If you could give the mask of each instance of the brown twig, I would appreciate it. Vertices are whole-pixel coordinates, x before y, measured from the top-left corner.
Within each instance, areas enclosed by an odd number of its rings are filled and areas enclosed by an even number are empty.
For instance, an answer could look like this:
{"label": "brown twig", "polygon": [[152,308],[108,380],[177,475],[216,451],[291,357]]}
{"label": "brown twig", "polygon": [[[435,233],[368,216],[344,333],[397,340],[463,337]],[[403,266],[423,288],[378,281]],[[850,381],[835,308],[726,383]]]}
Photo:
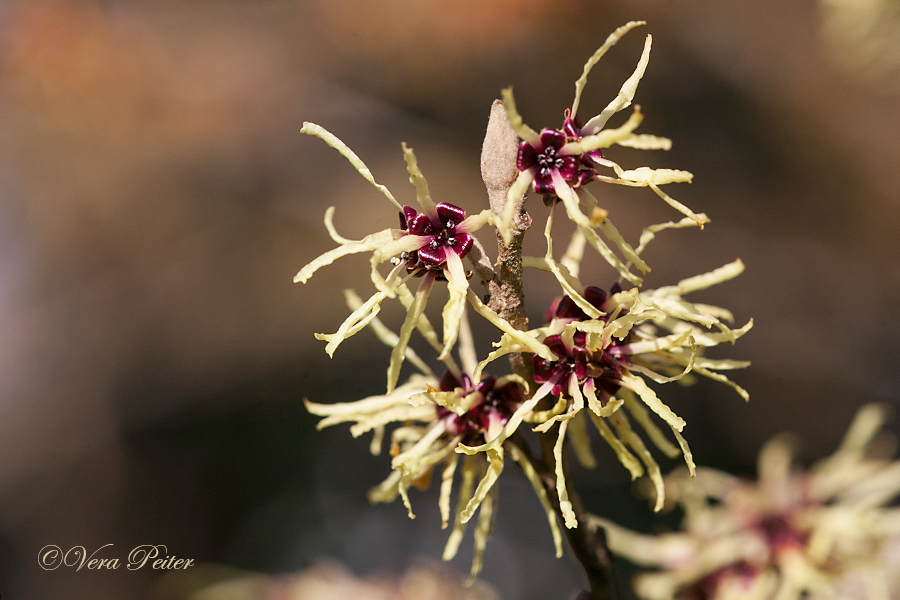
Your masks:
{"label": "brown twig", "polygon": [[[522,276],[522,244],[525,232],[532,220],[523,208],[524,196],[516,200],[518,204],[512,226],[512,241],[506,246],[498,232],[498,270],[493,270],[480,247],[478,253],[470,258],[489,295],[487,305],[517,329],[526,330],[528,325],[525,309]],[[498,218],[503,212],[509,190],[518,175],[516,164],[518,139],[508,120],[502,102],[496,99],[493,104],[481,157],[482,176],[487,189],[492,211]],[[612,574],[612,560],[602,528],[595,529],[590,526],[581,501],[573,485],[568,483],[568,492],[579,526],[573,529],[564,528],[570,547],[587,574],[589,589],[578,597],[593,600],[612,600],[617,597]],[[538,473],[558,516],[561,516],[553,459],[553,448],[559,426],[540,436],[541,458],[535,457],[522,437],[516,433],[508,442],[516,445]],[[533,391],[535,386],[530,356],[521,354],[512,354],[510,360],[513,371],[528,381]],[[564,472],[569,469],[564,451]]]}

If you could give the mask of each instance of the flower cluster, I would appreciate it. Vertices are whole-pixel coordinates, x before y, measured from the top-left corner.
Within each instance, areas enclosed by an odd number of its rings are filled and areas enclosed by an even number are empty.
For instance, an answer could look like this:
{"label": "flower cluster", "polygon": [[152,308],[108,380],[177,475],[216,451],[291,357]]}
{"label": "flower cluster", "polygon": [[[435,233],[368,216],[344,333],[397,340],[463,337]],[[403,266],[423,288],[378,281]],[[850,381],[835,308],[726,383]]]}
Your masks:
{"label": "flower cluster", "polygon": [[[750,395],[719,371],[747,367],[748,362],[704,357],[701,349],[735,341],[753,327],[752,319],[740,328],[731,329],[732,314],[723,308],[685,301],[684,296],[736,277],[745,269],[740,259],[710,272],[683,280],[673,286],[641,291],[637,287],[623,292],[617,283],[608,293],[594,286],[583,286],[577,278],[585,240],[577,229],[563,263],[557,263],[552,256],[552,208],[545,232],[549,249],[545,258],[524,258],[524,264],[556,273],[567,293],[548,310],[548,325],[517,336],[504,335],[495,351],[475,370],[476,376],[490,361],[509,353],[528,352],[521,339],[541,342],[543,351],[531,355],[538,389],[511,418],[500,434],[488,443],[474,447],[461,445],[462,452],[471,453],[497,448],[524,421],[536,423],[535,431],[545,432],[558,422],[557,453],[560,457],[570,427],[577,455],[587,467],[594,464],[585,430],[588,418],[635,479],[647,472],[657,489],[655,511],[663,508],[664,488],[660,467],[645,444],[630,425],[626,412],[642,427],[655,447],[671,458],[682,454],[692,474],[695,466],[686,439],[681,435],[686,423],[661,401],[647,381],[660,384],[676,381],[687,383],[692,372],[729,385],[746,401]],[[562,461],[558,459],[556,477],[561,510],[569,528],[578,526],[568,496]],[[689,226],[692,220],[648,227],[637,251],[642,251],[657,232],[665,228]],[[670,429],[678,445],[673,445],[651,419],[650,411],[660,417]],[[538,404],[545,398],[558,398],[550,410],[536,411]]]}
{"label": "flower cluster", "polygon": [[[478,511],[479,516],[475,532],[475,555],[472,567],[473,579],[481,569],[483,551],[490,533],[497,500],[495,484],[504,467],[504,447],[471,456],[461,456],[457,451],[461,444],[481,444],[496,437],[523,403],[526,384],[519,376],[509,375],[504,377],[482,376],[477,383],[448,356],[445,360],[448,370],[438,379],[411,349],[407,348],[408,358],[421,371],[389,393],[353,402],[325,405],[305,401],[307,409],[313,414],[324,417],[318,424],[319,429],[341,423],[353,423],[349,431],[354,437],[373,431],[372,454],[380,455],[386,424],[399,424],[391,433],[392,474],[368,493],[372,502],[390,502],[400,496],[411,518],[415,518],[408,493],[410,486],[428,487],[434,469],[440,470],[439,504],[443,527],[447,527],[451,517],[450,503],[457,471],[461,474],[453,528],[444,549],[444,560],[451,560],[456,554],[468,523]],[[548,498],[535,471],[516,448],[511,448],[511,457],[524,469],[546,511],[557,551],[561,555],[561,536]],[[463,320],[462,326],[464,343],[461,352],[464,365],[471,371],[474,367],[474,353],[467,321]],[[398,338],[374,316],[368,323],[386,345],[393,346]],[[353,308],[358,307],[362,300],[348,291],[348,304]]]}
{"label": "flower cluster", "polygon": [[[723,308],[687,301],[685,296],[737,277],[744,269],[740,260],[659,289],[641,289],[642,279],[630,270],[650,271],[641,254],[660,231],[702,226],[710,219],[683,206],[658,189],[660,184],[691,180],[688,172],[643,167],[627,172],[601,153],[615,144],[646,149],[668,149],[668,139],[634,133],[642,118],[637,109],[620,128],[604,129],[609,118],[630,105],[649,58],[650,36],[635,72],[605,110],[585,123],[576,115],[581,94],[592,66],[627,32],[641,23],[631,22],[613,33],[585,66],[561,129],[543,129],[539,135],[521,122],[510,89],[503,92],[508,125],[522,140],[512,165],[515,144],[509,144],[506,208],[470,215],[454,204],[434,202],[411,148],[402,147],[417,206],[401,205],[344,143],[319,126],[307,122],[302,129],[336,149],[399,210],[400,227],[372,233],[361,240],[344,239],[333,227],[333,208],[326,210],[325,225],[338,247],[314,259],[294,279],[305,283],[317,270],[348,254],[371,253],[371,278],[376,290],[366,301],[347,291],[351,313],[334,334],[318,334],[330,356],[345,339],[369,326],[391,350],[386,393],[354,402],[325,405],[307,402],[308,411],[322,417],[319,428],[349,422],[352,436],[373,432],[372,452],[378,455],[389,425],[392,473],[368,495],[374,501],[385,502],[400,498],[413,518],[409,488],[426,486],[436,472],[440,480],[439,504],[444,528],[454,523],[443,558],[455,556],[467,523],[478,514],[472,575],[478,574],[496,506],[496,483],[508,456],[523,469],[545,511],[558,556],[562,553],[558,515],[568,529],[578,528],[585,518],[576,514],[566,479],[563,456],[569,443],[584,466],[594,466],[589,429],[595,429],[634,478],[648,475],[656,489],[656,511],[663,507],[665,489],[660,467],[646,442],[671,458],[683,457],[692,475],[696,467],[683,432],[686,423],[658,397],[654,386],[671,382],[689,383],[695,374],[723,382],[747,400],[749,395],[721,372],[746,366],[748,362],[704,357],[703,349],[735,341],[752,328],[752,321],[734,329],[732,313]],[[513,214],[529,187],[542,194],[549,209],[544,232],[547,253],[542,257],[521,256],[521,245],[506,267],[509,272],[526,267],[550,272],[563,293],[547,313],[547,324],[525,331],[516,329],[495,310],[525,300],[495,291],[505,285],[503,270],[495,272],[473,233],[488,224],[494,225],[509,249]],[[649,187],[683,214],[684,219],[644,228],[636,247],[626,241],[585,186],[592,181]],[[606,289],[583,284],[578,275],[586,246],[590,245],[618,271],[620,280]],[[492,352],[478,363],[468,323],[468,307],[502,333]],[[554,214],[560,204],[577,227],[562,259],[555,258],[552,235]],[[446,283],[448,298],[442,310],[443,336],[440,340],[424,309],[436,283]],[[396,334],[377,319],[383,300],[397,297],[406,309],[406,317]],[[434,350],[447,372],[439,378],[409,344],[415,330]],[[546,456],[532,457],[524,437],[524,424],[550,439]],[[497,376],[486,371],[499,357],[524,354],[515,375]],[[491,301],[483,301],[471,288],[463,260],[469,260],[488,289]],[[398,386],[402,364],[410,363],[420,371]],[[616,177],[600,175],[600,168],[611,168]],[[449,505],[455,488],[457,498],[455,514]],[[386,261],[393,266],[386,275],[379,270]],[[657,424],[660,419],[671,432],[671,437]],[[616,254],[599,233],[618,250]]]}
{"label": "flower cluster", "polygon": [[598,517],[594,522],[604,527],[611,550],[638,564],[660,569],[636,579],[637,594],[648,600],[716,600],[883,599],[896,598],[900,592],[900,509],[887,505],[900,494],[900,462],[887,460],[875,437],[886,414],[883,406],[869,405],[860,409],[839,449],[806,472],[791,468],[791,443],[783,436],[768,443],[760,454],[758,482],[752,483],[712,469],[699,469],[697,479],[690,483],[683,473],[675,473],[667,479],[670,498],[678,501],[685,510],[684,531],[654,537],[636,534]]}

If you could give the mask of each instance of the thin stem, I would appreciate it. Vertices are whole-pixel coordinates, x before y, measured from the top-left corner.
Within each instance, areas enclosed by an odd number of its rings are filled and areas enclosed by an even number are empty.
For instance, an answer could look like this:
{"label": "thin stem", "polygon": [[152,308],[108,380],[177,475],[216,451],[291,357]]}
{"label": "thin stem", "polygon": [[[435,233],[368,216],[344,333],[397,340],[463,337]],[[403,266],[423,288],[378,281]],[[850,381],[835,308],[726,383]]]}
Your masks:
{"label": "thin stem", "polygon": [[[524,197],[510,200],[517,202],[511,229],[513,238],[507,246],[498,232],[498,270],[476,269],[489,294],[486,304],[518,330],[528,330],[528,321],[525,310],[523,281],[522,244],[525,232],[531,224],[531,217],[524,211]],[[618,597],[614,585],[612,558],[607,546],[603,528],[591,528],[581,500],[568,476],[567,453],[563,450],[563,469],[567,477],[569,498],[579,525],[573,529],[564,528],[572,551],[585,570],[590,588],[578,597],[587,600],[613,600]],[[501,100],[496,100],[493,104],[481,158],[482,174],[488,193],[492,210],[498,218],[502,215],[509,191],[519,174],[516,163],[519,140],[510,124]],[[539,475],[550,500],[558,516],[562,521],[554,466],[553,449],[558,433],[558,425],[539,437],[541,446],[541,458],[534,456],[524,439],[517,433],[506,442],[516,445]],[[530,356],[525,354],[511,354],[510,361],[513,371],[529,382],[531,391],[536,389]],[[483,250],[473,264],[485,262]]]}

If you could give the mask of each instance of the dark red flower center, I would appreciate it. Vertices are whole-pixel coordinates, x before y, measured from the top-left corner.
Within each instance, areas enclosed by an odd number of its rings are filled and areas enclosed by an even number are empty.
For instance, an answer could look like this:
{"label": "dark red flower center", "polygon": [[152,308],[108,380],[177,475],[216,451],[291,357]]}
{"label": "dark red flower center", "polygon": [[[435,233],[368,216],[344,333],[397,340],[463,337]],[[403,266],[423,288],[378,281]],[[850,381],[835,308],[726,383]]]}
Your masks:
{"label": "dark red flower center", "polygon": [[[438,203],[436,207],[436,214],[433,218],[423,214],[408,206],[404,206],[400,216],[400,223],[405,235],[414,235],[426,238],[422,246],[416,250],[402,253],[399,258],[406,262],[408,272],[420,277],[431,270],[443,273],[443,267],[447,259],[447,252],[451,251],[461,258],[466,256],[474,244],[474,240],[470,234],[458,230],[458,226],[466,217],[465,210],[448,203]],[[439,274],[439,278],[445,278]]]}
{"label": "dark red flower center", "polygon": [[[477,445],[486,442],[485,434],[490,426],[492,419],[502,424],[507,422],[523,400],[521,390],[517,384],[510,382],[498,388],[496,377],[487,375],[474,388],[479,398],[478,403],[465,413],[460,415],[443,407],[438,407],[438,416],[447,423],[448,430],[451,434],[462,436],[461,442],[467,445]],[[462,386],[464,395],[470,393],[473,389],[471,380],[464,374],[462,384],[448,371],[443,375],[439,388],[443,391],[449,391]]]}

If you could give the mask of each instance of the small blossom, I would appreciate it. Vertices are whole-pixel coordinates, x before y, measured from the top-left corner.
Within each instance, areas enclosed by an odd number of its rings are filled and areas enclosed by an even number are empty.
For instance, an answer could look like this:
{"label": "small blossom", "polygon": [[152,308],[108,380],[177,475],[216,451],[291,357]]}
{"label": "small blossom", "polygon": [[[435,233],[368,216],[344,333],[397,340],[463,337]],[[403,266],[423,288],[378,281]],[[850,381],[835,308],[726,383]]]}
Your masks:
{"label": "small blossom", "polygon": [[449,260],[456,261],[452,257],[448,257],[448,253],[453,253],[460,259],[464,258],[474,245],[474,238],[467,232],[466,215],[464,210],[454,205],[446,203],[440,203],[435,206],[436,221],[408,206],[404,206],[400,214],[401,229],[405,234],[420,237],[422,246],[414,250],[401,252],[399,260],[405,262],[407,272],[421,277],[432,270],[438,278],[447,279],[442,273]]}
{"label": "small blossom", "polygon": [[[676,182],[691,182],[692,174],[686,171],[642,167],[627,171],[602,155],[602,149],[617,145],[643,149],[669,149],[672,141],[657,136],[633,133],[643,120],[638,106],[624,124],[617,128],[604,129],[607,122],[614,114],[630,106],[648,63],[652,37],[648,34],[642,55],[634,72],[625,82],[617,95],[602,112],[584,123],[577,113],[581,95],[589,73],[602,56],[628,32],[645,22],[630,22],[616,30],[585,64],[583,74],[576,83],[575,99],[571,108],[565,111],[563,126],[559,129],[545,128],[538,133],[526,125],[517,110],[511,89],[503,90],[503,100],[511,124],[522,141],[519,147],[517,164],[520,174],[509,192],[503,217],[498,226],[508,243],[510,236],[509,230],[516,204],[529,187],[544,196],[544,201],[548,206],[561,199],[568,216],[575,223],[591,245],[626,279],[637,285],[641,283],[640,277],[631,272],[626,264],[616,256],[595,230],[599,228],[631,263],[644,273],[650,269],[642,260],[635,258],[633,250],[621,237],[585,186],[589,182],[595,180],[636,187],[649,187],[661,198],[702,228],[708,220],[704,215],[695,213],[660,189],[660,185]],[[600,168],[612,169],[614,177],[598,174]],[[587,215],[580,209],[581,204],[587,208]]]}
{"label": "small blossom", "polygon": [[[419,168],[413,151],[404,144],[403,149],[411,182],[415,188],[420,211],[399,204],[387,188],[375,182],[369,170],[359,157],[335,136],[318,125],[306,122],[300,131],[318,137],[346,157],[362,176],[385,195],[400,211],[401,229],[386,229],[369,235],[357,242],[338,235],[333,225],[333,207],[326,211],[325,224],[332,238],[340,246],[311,261],[295,276],[294,281],[304,283],[320,268],[345,255],[371,252],[372,280],[378,291],[349,316],[334,334],[317,334],[318,338],[327,341],[326,351],[331,356],[343,340],[357,333],[378,313],[383,300],[399,296],[408,311],[392,354],[388,370],[387,392],[392,392],[397,384],[406,349],[414,329],[422,326],[424,310],[435,280],[448,281],[449,297],[443,311],[443,344],[440,348],[441,359],[448,354],[456,342],[468,289],[468,279],[462,261],[475,243],[471,233],[493,220],[489,209],[468,217],[460,207],[446,203],[433,204],[426,181]],[[423,277],[415,294],[408,290],[406,282],[413,277]],[[390,260],[395,266],[386,278],[378,270],[379,265]],[[404,267],[408,274],[402,276]]]}
{"label": "small blossom", "polygon": [[699,469],[697,479],[690,483],[683,472],[671,474],[666,480],[670,500],[677,500],[685,510],[684,531],[655,537],[633,533],[603,519],[591,518],[596,525],[605,527],[610,549],[636,563],[661,570],[638,576],[635,590],[646,600],[764,600],[886,599],[900,596],[897,557],[890,555],[891,545],[900,540],[900,508],[887,505],[900,494],[900,462],[877,457],[872,442],[886,414],[882,406],[868,405],[859,411],[838,451],[805,472],[792,469],[791,444],[783,437],[770,441],[760,453],[758,482],[749,482],[712,469]]}

